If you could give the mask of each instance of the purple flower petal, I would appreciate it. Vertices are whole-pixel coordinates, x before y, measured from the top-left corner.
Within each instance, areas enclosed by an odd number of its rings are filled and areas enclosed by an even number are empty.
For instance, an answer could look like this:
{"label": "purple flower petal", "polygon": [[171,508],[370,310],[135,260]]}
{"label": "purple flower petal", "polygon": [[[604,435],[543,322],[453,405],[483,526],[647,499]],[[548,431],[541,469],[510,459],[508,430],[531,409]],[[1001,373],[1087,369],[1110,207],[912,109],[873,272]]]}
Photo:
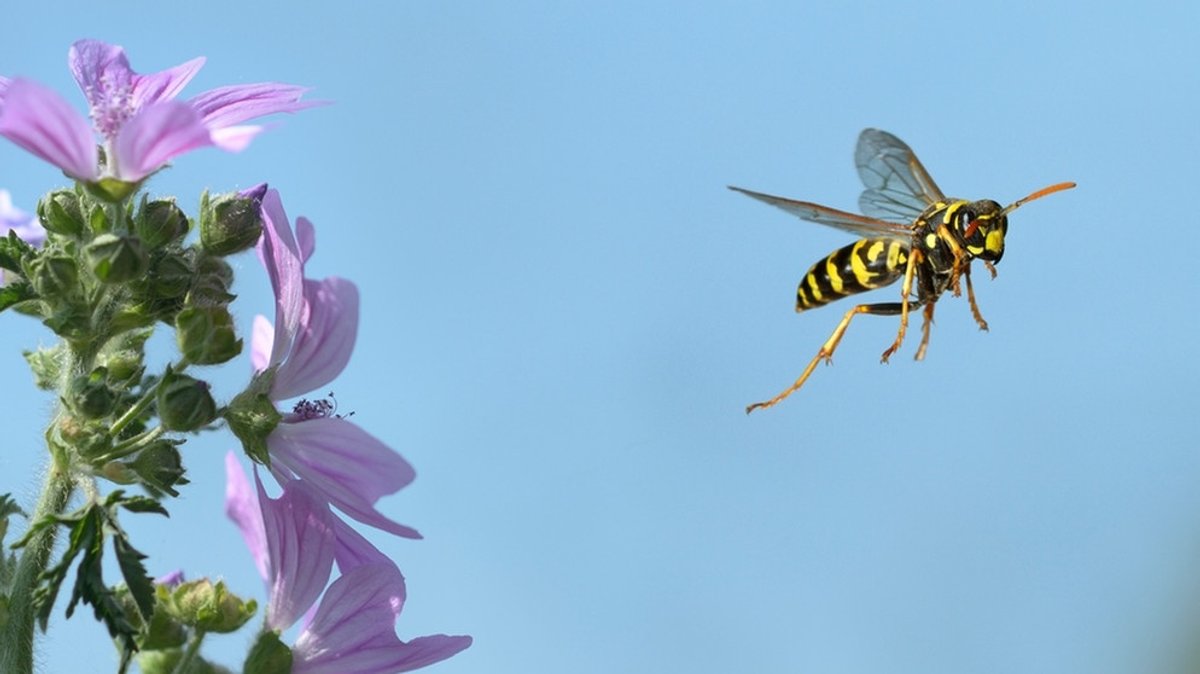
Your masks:
{"label": "purple flower petal", "polygon": [[11,82],[12,81],[8,78],[0,75],[0,106],[3,105],[5,93],[6,93]]}
{"label": "purple flower petal", "polygon": [[304,421],[280,423],[266,440],[272,459],[271,470],[283,484],[293,475],[305,481],[334,506],[360,522],[403,537],[420,538],[420,534],[411,528],[392,521],[376,510],[374,505],[382,496],[395,493],[413,481],[415,473],[410,464],[397,453],[350,422],[339,418],[319,418]]}
{"label": "purple flower petal", "polygon": [[175,99],[183,89],[203,66],[206,60],[203,56],[191,60],[162,72],[144,75],[133,75],[133,102],[136,107],[152,104],[158,102]]}
{"label": "purple flower petal", "polygon": [[10,82],[4,97],[4,104],[0,114],[0,134],[24,149],[57,166],[72,177],[86,181],[94,181],[98,176],[98,154],[88,121],[55,92],[29,80],[15,79]]}
{"label": "purple flower petal", "polygon": [[296,236],[302,260],[305,264],[310,259],[315,249],[315,229],[311,221],[307,218],[303,216],[299,216],[296,221],[295,226]]}
{"label": "purple flower petal", "polygon": [[315,601],[324,589],[332,569],[335,535],[332,525],[333,516],[326,503],[303,481],[291,481],[284,485],[284,494],[278,499],[269,499],[260,481],[256,480],[268,551],[271,575],[266,623],[270,628],[282,631],[294,624]]}
{"label": "purple flower petal", "polygon": [[394,623],[404,599],[404,579],[394,564],[387,562],[364,565],[344,574],[329,587],[313,619],[300,635],[293,648],[293,674],[390,674],[414,670],[447,659],[471,645],[471,637],[438,635],[423,637],[404,643],[394,633]]}
{"label": "purple flower petal", "polygon": [[270,358],[274,340],[274,328],[266,317],[257,314],[253,322],[251,341],[251,362],[254,373],[262,372],[270,366]]}
{"label": "purple flower petal", "polygon": [[131,92],[134,74],[129,64],[123,48],[97,40],[87,39],[74,42],[69,51],[68,66],[94,113],[116,105],[132,111],[132,101],[124,98]]}
{"label": "purple flower petal", "polygon": [[46,231],[36,216],[14,207],[12,202],[10,193],[6,190],[0,189],[0,237],[7,236],[9,231],[13,231],[25,242],[36,247],[42,245],[46,238]]}
{"label": "purple flower petal", "polygon": [[169,101],[145,107],[125,123],[116,138],[115,151],[115,175],[122,180],[136,182],[168,163],[171,159],[190,150],[211,145],[209,133],[194,110],[184,103]]}
{"label": "purple flower petal", "polygon": [[254,492],[234,452],[230,451],[226,456],[226,492],[225,513],[238,527],[264,582],[269,580],[269,561],[262,515]]}
{"label": "purple flower petal", "polygon": [[173,588],[185,581],[185,575],[183,569],[177,569],[157,578],[152,581],[157,585],[162,585]]}
{"label": "purple flower petal", "polygon": [[275,335],[268,366],[278,364],[286,358],[299,325],[304,308],[303,287],[303,263],[285,211],[277,190],[269,189],[263,200],[262,206],[263,224],[263,234],[257,245],[257,251],[270,279],[276,300]]}
{"label": "purple flower petal", "polygon": [[254,138],[267,128],[263,126],[243,125],[210,130],[210,137],[214,146],[227,152],[236,153],[240,152],[246,148]]}
{"label": "purple flower petal", "polygon": [[213,129],[232,127],[248,120],[275,113],[289,113],[324,104],[320,102],[303,102],[299,100],[309,89],[304,87],[271,82],[220,87],[197,95],[188,101],[201,115],[206,125]]}
{"label": "purple flower petal", "polygon": [[334,276],[321,281],[304,280],[304,297],[307,311],[303,316],[287,359],[280,366],[271,389],[271,397],[276,400],[288,399],[322,388],[333,380],[346,367],[353,350],[357,334],[359,298],[356,286],[348,281]]}
{"label": "purple flower petal", "polygon": [[353,569],[366,564],[385,562],[391,562],[388,558],[363,536],[339,518],[335,518],[334,525],[336,537],[335,560],[341,573],[344,575]]}

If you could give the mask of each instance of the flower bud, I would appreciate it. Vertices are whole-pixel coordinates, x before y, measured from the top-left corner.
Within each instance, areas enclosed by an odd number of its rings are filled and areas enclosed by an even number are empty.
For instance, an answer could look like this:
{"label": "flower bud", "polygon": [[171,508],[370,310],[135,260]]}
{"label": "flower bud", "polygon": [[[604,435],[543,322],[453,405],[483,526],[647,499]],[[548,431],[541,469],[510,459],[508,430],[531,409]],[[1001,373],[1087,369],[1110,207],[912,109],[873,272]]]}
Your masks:
{"label": "flower bud", "polygon": [[186,257],[180,251],[166,251],[157,254],[151,262],[148,273],[148,282],[147,289],[152,297],[156,299],[173,299],[183,297],[188,291],[191,286],[193,278],[193,272]]}
{"label": "flower bud", "polygon": [[229,264],[219,257],[202,253],[197,256],[194,263],[195,275],[187,300],[188,304],[200,306],[224,305],[233,301],[237,297],[229,292],[233,282],[233,271]]}
{"label": "flower bud", "polygon": [[101,419],[109,415],[113,410],[116,400],[116,395],[107,383],[107,369],[103,367],[97,367],[91,373],[74,377],[70,383],[67,395],[67,402],[74,411],[85,419]]}
{"label": "flower bud", "polygon": [[208,307],[191,306],[184,309],[177,314],[175,321],[178,347],[189,363],[204,365],[220,364],[227,361],[238,355],[242,348],[242,340],[238,339],[234,330],[233,320],[228,310],[224,306]]}
{"label": "flower bud", "polygon": [[253,600],[244,601],[228,591],[223,581],[219,581],[215,584],[206,579],[181,583],[170,595],[165,607],[171,615],[185,625],[208,632],[227,633],[236,631],[256,613],[257,602]]}
{"label": "flower bud", "polygon": [[120,283],[140,277],[146,273],[148,262],[148,256],[140,240],[131,236],[121,236],[106,232],[96,237],[84,250],[95,277],[105,283]]}
{"label": "flower bud", "polygon": [[173,488],[177,484],[185,484],[189,482],[183,477],[185,472],[179,452],[176,447],[177,442],[168,440],[160,440],[140,452],[136,458],[128,465],[141,481],[150,488],[175,496],[179,493]]}
{"label": "flower bud", "polygon": [[211,422],[216,416],[216,405],[209,391],[209,384],[186,375],[169,372],[164,382],[159,386],[156,397],[157,412],[164,428],[171,431],[194,431]]}
{"label": "flower bud", "polygon": [[144,199],[134,220],[134,230],[149,249],[156,249],[181,239],[188,231],[188,219],[185,213],[179,208],[174,199],[158,199],[150,202]]}
{"label": "flower bud", "polygon": [[71,257],[59,254],[36,258],[30,265],[31,279],[34,288],[43,299],[54,298],[76,291],[78,282],[78,268],[75,260]]}
{"label": "flower bud", "polygon": [[[182,649],[174,648],[163,650],[156,650],[144,649],[139,652],[137,659],[138,667],[142,674],[176,674],[179,663],[183,656]],[[220,665],[208,662],[201,656],[193,656],[185,674],[233,674],[230,670]]]}
{"label": "flower bud", "polygon": [[86,459],[96,458],[107,454],[112,448],[112,439],[108,432],[107,424],[94,421],[89,422],[70,415],[60,416],[55,430],[58,437],[51,441],[62,450],[73,450]]}
{"label": "flower bud", "polygon": [[261,198],[266,189],[264,184],[261,189],[255,188],[243,192],[224,194],[211,200],[206,192],[202,198],[200,210],[200,238],[202,246],[207,252],[220,256],[227,256],[250,248],[257,242],[262,230],[262,220],[260,212]]}
{"label": "flower bud", "polygon": [[73,190],[62,189],[52,192],[40,200],[37,206],[38,217],[47,231],[75,238],[80,237],[86,226],[86,221],[80,203],[79,197]]}

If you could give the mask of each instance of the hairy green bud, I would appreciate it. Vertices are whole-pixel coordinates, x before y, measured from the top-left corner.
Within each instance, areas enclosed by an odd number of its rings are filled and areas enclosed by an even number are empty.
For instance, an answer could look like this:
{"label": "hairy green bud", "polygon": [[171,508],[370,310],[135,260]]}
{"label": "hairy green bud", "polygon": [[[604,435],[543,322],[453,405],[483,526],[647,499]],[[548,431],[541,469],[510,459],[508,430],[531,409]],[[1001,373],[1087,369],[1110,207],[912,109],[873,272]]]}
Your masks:
{"label": "hairy green bud", "polygon": [[219,364],[227,361],[238,355],[242,348],[242,341],[236,337],[232,317],[226,307],[200,307],[192,306],[180,311],[175,320],[178,347],[188,362],[203,365]]}
{"label": "hairy green bud", "polygon": [[78,284],[78,268],[75,260],[71,257],[59,254],[53,254],[36,258],[29,266],[31,275],[30,279],[35,289],[42,298],[49,299],[64,295],[76,291]]}
{"label": "hairy green bud", "polygon": [[185,472],[179,451],[176,447],[178,441],[160,440],[140,452],[136,458],[128,465],[132,470],[148,488],[167,493],[173,496],[178,496],[178,492],[173,488],[177,484],[185,484],[189,481],[183,477]]}
{"label": "hairy green bud", "polygon": [[137,237],[107,233],[98,236],[86,247],[85,252],[91,268],[97,279],[105,283],[121,283],[141,277],[145,274],[148,266],[148,256],[142,243]]}
{"label": "hairy green bud", "polygon": [[187,216],[178,206],[174,199],[158,199],[150,202],[144,199],[134,219],[134,231],[150,249],[156,249],[179,240],[187,233],[189,225]]}
{"label": "hairy green bud", "polygon": [[79,239],[87,225],[80,202],[79,196],[73,190],[61,189],[52,192],[40,200],[37,206],[37,213],[41,222],[47,231]]}
{"label": "hairy green bud", "polygon": [[257,602],[253,600],[243,600],[228,591],[223,581],[213,583],[207,579],[201,579],[180,584],[170,595],[164,606],[176,620],[185,625],[208,632],[227,633],[235,631],[247,622],[256,612]]}
{"label": "hairy green bud", "polygon": [[220,256],[227,256],[250,248],[258,241],[262,231],[262,220],[260,212],[261,196],[255,193],[228,193],[211,199],[207,192],[202,196],[200,211],[200,243],[207,252]]}
{"label": "hairy green bud", "polygon": [[157,412],[164,428],[171,431],[194,431],[206,425],[216,417],[216,405],[209,391],[209,384],[186,375],[171,372],[167,375],[165,381],[159,386],[156,397]]}
{"label": "hairy green bud", "polygon": [[113,412],[116,401],[116,393],[109,387],[107,367],[97,367],[88,374],[76,376],[71,380],[67,394],[67,401],[72,410],[85,419],[103,419]]}

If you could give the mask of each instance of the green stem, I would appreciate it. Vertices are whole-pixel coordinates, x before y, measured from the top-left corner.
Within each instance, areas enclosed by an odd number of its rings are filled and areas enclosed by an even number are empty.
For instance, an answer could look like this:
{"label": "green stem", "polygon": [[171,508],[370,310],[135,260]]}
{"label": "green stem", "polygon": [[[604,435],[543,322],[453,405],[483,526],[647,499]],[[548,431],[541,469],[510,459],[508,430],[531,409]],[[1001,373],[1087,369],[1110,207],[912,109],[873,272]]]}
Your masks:
{"label": "green stem", "polygon": [[[47,568],[59,527],[55,525],[43,528],[31,537],[22,552],[14,577],[10,595],[8,620],[0,630],[0,672],[15,674],[32,674],[35,610],[32,596],[42,572]],[[52,461],[43,490],[30,520],[31,524],[61,513],[69,501],[74,491],[75,483],[66,465]]]}
{"label": "green stem", "polygon": [[[154,400],[158,390],[168,378],[166,374],[158,379],[152,387],[130,408],[115,421],[109,431],[111,437],[116,438],[124,428],[137,419]],[[185,359],[175,366],[168,366],[167,371],[176,373],[183,372],[189,364]]]}
{"label": "green stem", "polygon": [[153,442],[166,433],[165,427],[159,426],[151,430],[145,432],[116,445],[108,452],[101,457],[96,458],[97,463],[102,462],[106,462],[122,458],[141,450]]}
{"label": "green stem", "polygon": [[198,629],[190,640],[187,647],[179,661],[175,665],[174,674],[185,674],[198,654],[200,646],[206,634],[203,630]]}

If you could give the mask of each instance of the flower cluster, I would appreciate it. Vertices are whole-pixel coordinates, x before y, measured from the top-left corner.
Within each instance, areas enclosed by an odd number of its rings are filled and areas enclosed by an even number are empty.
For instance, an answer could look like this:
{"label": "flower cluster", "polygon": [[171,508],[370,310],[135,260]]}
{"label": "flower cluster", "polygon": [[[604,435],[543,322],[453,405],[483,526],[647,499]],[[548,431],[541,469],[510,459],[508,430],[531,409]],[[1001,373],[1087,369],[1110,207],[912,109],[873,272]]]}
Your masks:
{"label": "flower cluster", "polygon": [[[70,48],[69,65],[89,107],[86,118],[58,94],[31,79],[0,77],[0,135],[62,170],[75,184],[46,194],[33,214],[15,208],[7,191],[0,192],[0,311],[34,316],[61,339],[59,345],[25,353],[38,386],[54,392],[60,406],[46,434],[51,470],[27,532],[15,545],[21,556],[0,553],[0,672],[32,673],[34,623],[45,625],[63,585],[75,580],[65,612],[69,618],[79,601],[90,605],[118,647],[123,672],[136,654],[143,674],[222,670],[197,654],[205,634],[237,631],[257,612],[257,602],[239,599],[220,581],[185,581],[179,572],[152,580],[119,518],[139,513],[168,514],[165,504],[187,483],[181,448],[194,433],[228,427],[254,464],[254,488],[233,452],[227,458],[226,512],[239,528],[269,591],[264,623],[244,666],[245,674],[388,674],[421,668],[453,656],[472,644],[469,636],[432,635],[401,642],[394,629],[407,595],[401,570],[341,516],[403,538],[420,539],[419,532],[380,513],[377,502],[411,483],[416,473],[403,457],[341,414],[330,397],[300,397],[324,390],[348,364],[357,336],[360,297],[354,283],[338,277],[307,279],[304,267],[316,248],[314,226],[305,218],[290,222],[278,191],[265,185],[200,199],[199,215],[190,218],[172,198],[152,198],[144,191],[151,177],[188,151],[207,146],[241,152],[264,127],[247,123],[266,115],[295,112],[322,103],[302,100],[307,88],[273,82],[219,87],[182,100],[180,93],[205,62],[201,57],[152,75],[134,72],[121,46],[83,39]],[[218,404],[208,383],[190,367],[225,364],[243,351],[232,313],[234,269],[224,258],[254,247],[267,272],[275,299],[274,321],[258,315],[252,327],[250,384],[226,404]],[[174,330],[179,357],[156,370],[146,365],[145,343],[162,325]],[[0,496],[0,544],[18,507],[7,494]],[[109,541],[123,580],[110,587],[103,579]],[[274,478],[283,493],[272,499],[261,481],[259,465]],[[50,562],[61,529],[68,531],[60,562]],[[280,634],[300,622],[302,632],[289,648]],[[145,496],[101,488],[104,482],[143,489]]]}

